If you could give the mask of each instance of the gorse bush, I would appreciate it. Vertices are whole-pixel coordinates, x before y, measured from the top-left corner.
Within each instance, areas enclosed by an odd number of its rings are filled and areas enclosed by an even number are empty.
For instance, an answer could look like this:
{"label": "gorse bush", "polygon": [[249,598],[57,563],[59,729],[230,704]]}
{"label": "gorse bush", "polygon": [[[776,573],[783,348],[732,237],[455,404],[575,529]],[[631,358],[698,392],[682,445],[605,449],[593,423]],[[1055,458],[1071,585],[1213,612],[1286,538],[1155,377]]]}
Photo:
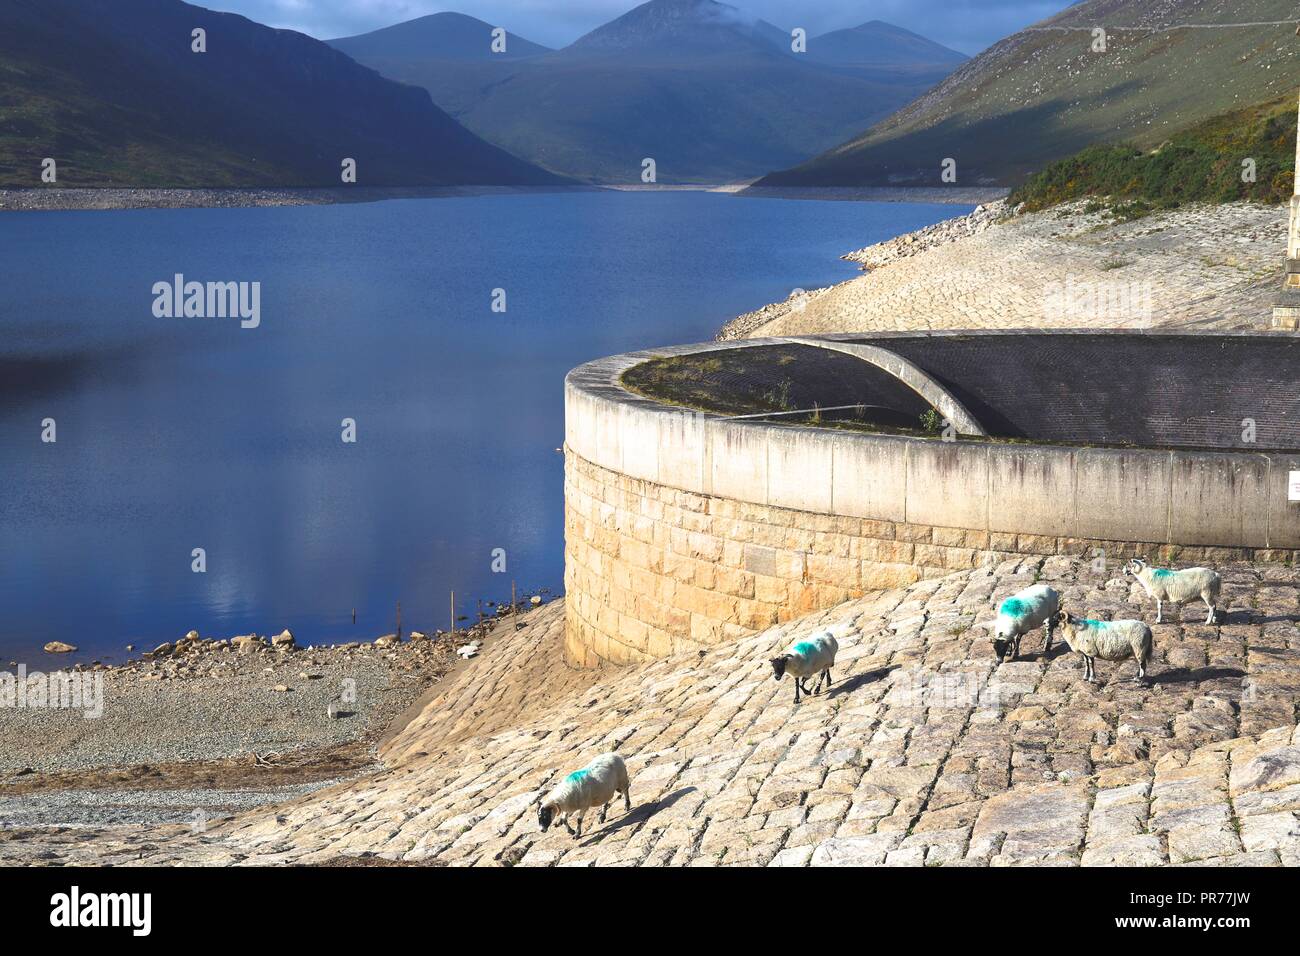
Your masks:
{"label": "gorse bush", "polygon": [[[1122,218],[1134,218],[1156,209],[1173,207],[1189,201],[1222,202],[1245,200],[1279,204],[1292,196],[1296,139],[1296,103],[1288,98],[1214,117],[1178,133],[1156,150],[1144,151],[1127,144],[1095,145],[1046,167],[1014,190],[1009,198],[1012,205],[1023,203],[1028,212],[1088,196],[1106,196],[1129,201],[1112,210]],[[1244,160],[1254,161],[1254,181],[1243,181]],[[1101,206],[1090,202],[1088,209],[1096,212]]]}

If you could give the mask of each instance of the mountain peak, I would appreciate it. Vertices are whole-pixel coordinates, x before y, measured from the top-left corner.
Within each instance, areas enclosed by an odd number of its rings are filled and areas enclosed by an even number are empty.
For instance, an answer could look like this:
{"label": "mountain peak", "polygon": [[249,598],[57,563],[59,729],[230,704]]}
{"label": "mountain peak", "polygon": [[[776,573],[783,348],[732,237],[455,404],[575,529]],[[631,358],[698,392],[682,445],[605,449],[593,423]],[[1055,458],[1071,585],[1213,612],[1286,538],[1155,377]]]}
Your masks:
{"label": "mountain peak", "polygon": [[785,32],[765,21],[730,5],[712,0],[650,0],[580,38],[567,49],[585,52],[646,51],[665,53],[688,51],[730,52],[740,49],[754,49],[768,51],[788,51],[789,38]]}
{"label": "mountain peak", "polygon": [[484,60],[495,59],[515,59],[550,52],[548,48],[508,32],[506,36],[506,50],[496,54],[491,49],[493,25],[469,15],[449,11],[432,14],[360,35],[328,41],[331,45],[353,57],[378,57],[408,59]]}
{"label": "mountain peak", "polygon": [[809,55],[820,62],[878,66],[912,64],[953,67],[968,59],[964,54],[943,46],[913,32],[881,20],[871,20],[857,26],[833,31],[814,38],[808,42]]}

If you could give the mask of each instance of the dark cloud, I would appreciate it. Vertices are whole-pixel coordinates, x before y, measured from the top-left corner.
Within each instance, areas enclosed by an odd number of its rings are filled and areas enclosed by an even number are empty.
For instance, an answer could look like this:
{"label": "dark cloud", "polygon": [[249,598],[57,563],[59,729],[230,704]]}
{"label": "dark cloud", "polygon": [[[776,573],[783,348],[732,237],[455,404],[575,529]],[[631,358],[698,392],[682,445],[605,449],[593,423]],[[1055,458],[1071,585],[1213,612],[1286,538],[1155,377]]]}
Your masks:
{"label": "dark cloud", "polygon": [[[201,5],[238,13],[268,25],[295,29],[323,39],[361,33],[430,13],[451,10],[473,15],[540,43],[559,47],[637,5],[635,0],[454,0],[448,3],[429,0],[200,0]],[[1070,5],[1066,0],[869,0],[814,0],[797,4],[786,0],[733,0],[733,5],[784,28],[803,27],[812,35],[877,19],[904,27],[970,55],[1024,26],[1052,15]]]}

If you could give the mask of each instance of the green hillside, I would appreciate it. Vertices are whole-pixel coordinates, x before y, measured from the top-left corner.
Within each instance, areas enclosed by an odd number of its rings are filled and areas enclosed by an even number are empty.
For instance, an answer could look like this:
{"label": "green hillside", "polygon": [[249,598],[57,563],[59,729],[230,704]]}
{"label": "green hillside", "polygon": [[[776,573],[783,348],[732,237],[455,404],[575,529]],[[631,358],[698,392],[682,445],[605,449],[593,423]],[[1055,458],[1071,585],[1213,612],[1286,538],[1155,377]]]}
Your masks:
{"label": "green hillside", "polygon": [[[765,177],[759,185],[943,185],[939,172],[945,157],[957,160],[957,185],[1014,185],[1046,165],[1095,144],[1127,142],[1139,148],[1154,148],[1178,131],[1207,118],[1293,93],[1300,76],[1300,41],[1293,32],[1297,6],[1289,0],[1088,0],[997,43],[952,73],[942,84],[858,137],[806,163]],[[1093,29],[1106,29],[1106,50],[1095,53]]]}
{"label": "green hillside", "polygon": [[[360,185],[417,186],[556,183],[557,178],[477,138],[432,103],[426,91],[381,77],[324,43],[293,31],[273,30],[236,15],[214,12],[173,0],[0,0],[0,186],[39,186],[43,158],[57,160],[59,186],[199,187],[340,185],[341,158],[356,159]],[[208,52],[192,52],[190,33],[196,26],[207,30]]]}
{"label": "green hillside", "polygon": [[[1217,116],[1176,134],[1155,150],[1145,150],[1126,144],[1092,146],[1067,159],[1056,161],[1011,192],[1010,201],[1032,211],[1089,195],[1127,201],[1116,207],[1127,216],[1191,201],[1225,202],[1245,199],[1276,204],[1289,200],[1293,192],[1297,118],[1295,98],[1285,97],[1262,105]],[[1243,163],[1246,159],[1254,162],[1254,181],[1243,181]]]}

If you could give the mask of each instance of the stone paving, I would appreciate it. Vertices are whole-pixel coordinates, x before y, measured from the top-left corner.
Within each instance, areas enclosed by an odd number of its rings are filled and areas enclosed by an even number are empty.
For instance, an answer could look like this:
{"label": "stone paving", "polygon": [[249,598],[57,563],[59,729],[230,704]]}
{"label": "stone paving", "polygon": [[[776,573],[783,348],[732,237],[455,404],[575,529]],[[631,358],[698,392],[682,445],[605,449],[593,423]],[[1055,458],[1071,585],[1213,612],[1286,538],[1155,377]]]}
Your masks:
{"label": "stone paving", "polygon": [[[1224,566],[1227,618],[1207,627],[1194,606],[1156,627],[1150,686],[1132,684],[1133,663],[1098,663],[1099,685],[1082,681],[1081,661],[1058,643],[1045,657],[1039,634],[1025,639],[1022,660],[995,665],[985,629],[997,601],[1035,580],[1061,587],[1067,609],[1099,617],[1155,616],[1136,586],[1073,559],[1034,557],[959,573],[848,603],[728,645],[643,665],[595,672],[570,671],[561,660],[562,601],[542,609],[464,669],[384,751],[392,769],[278,807],[251,812],[200,836],[179,830],[138,832],[0,831],[0,862],[307,864],[360,854],[447,865],[727,865],[1300,864],[1300,570],[1268,565]],[[534,804],[559,777],[608,749],[624,754],[631,774],[633,807],[573,841],[561,828],[539,833]],[[774,682],[766,659],[794,640],[829,625],[844,629],[834,688],[794,706],[792,684]]]}
{"label": "stone paving", "polygon": [[1169,325],[1191,328],[1267,328],[1284,267],[1287,224],[1287,207],[1240,203],[1179,208],[1121,224],[1084,211],[1083,202],[1018,217],[978,233],[934,245],[917,232],[845,256],[860,261],[889,260],[861,277],[773,304],[729,322],[720,338],[892,330],[938,329],[1151,327]]}

